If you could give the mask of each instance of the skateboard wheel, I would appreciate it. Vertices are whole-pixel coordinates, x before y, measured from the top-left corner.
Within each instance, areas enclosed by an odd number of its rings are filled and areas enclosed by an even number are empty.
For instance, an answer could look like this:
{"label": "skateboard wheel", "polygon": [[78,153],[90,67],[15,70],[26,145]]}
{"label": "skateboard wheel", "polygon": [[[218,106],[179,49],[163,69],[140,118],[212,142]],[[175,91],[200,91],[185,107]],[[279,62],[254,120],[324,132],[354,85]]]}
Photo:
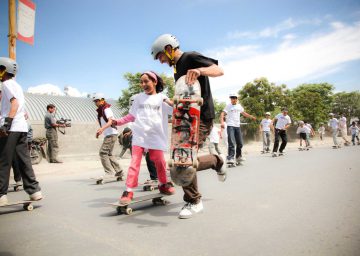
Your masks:
{"label": "skateboard wheel", "polygon": [[143,186],[143,191],[147,191],[147,186]]}
{"label": "skateboard wheel", "polygon": [[122,214],[123,213],[122,208],[123,207],[118,206],[116,209],[118,215]]}
{"label": "skateboard wheel", "polygon": [[155,187],[154,189],[154,186],[150,186],[149,189],[150,191],[154,191]]}
{"label": "skateboard wheel", "polygon": [[24,210],[31,211],[33,210],[33,205],[31,204],[27,204],[29,205],[25,205],[23,206]]}
{"label": "skateboard wheel", "polygon": [[98,183],[102,185],[106,183],[104,182],[106,181],[102,180]]}
{"label": "skateboard wheel", "polygon": [[133,211],[132,208],[127,208],[125,211],[126,214],[128,215],[132,214]]}
{"label": "skateboard wheel", "polygon": [[174,166],[174,161],[175,160],[171,159],[168,161],[168,165],[170,168]]}
{"label": "skateboard wheel", "polygon": [[197,169],[198,167],[198,160],[196,160],[198,159],[194,160],[192,165],[193,167],[193,168]]}
{"label": "skateboard wheel", "polygon": [[198,106],[202,106],[203,104],[203,98],[201,98],[197,100],[197,102]]}

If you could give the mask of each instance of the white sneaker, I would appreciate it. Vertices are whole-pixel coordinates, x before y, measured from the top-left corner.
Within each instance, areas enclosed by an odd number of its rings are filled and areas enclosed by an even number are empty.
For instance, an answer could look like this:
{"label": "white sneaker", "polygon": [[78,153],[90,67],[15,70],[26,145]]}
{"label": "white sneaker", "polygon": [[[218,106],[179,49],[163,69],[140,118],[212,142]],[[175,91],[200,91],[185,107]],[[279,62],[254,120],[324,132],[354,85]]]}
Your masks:
{"label": "white sneaker", "polygon": [[199,213],[203,211],[203,205],[201,199],[200,202],[197,204],[186,203],[180,212],[178,217],[181,219],[186,219],[191,218],[194,214]]}
{"label": "white sneaker", "polygon": [[273,152],[272,155],[272,157],[277,157],[277,153],[275,152]]}
{"label": "white sneaker", "polygon": [[218,171],[217,172],[218,180],[222,182],[224,182],[225,181],[227,177],[226,172],[227,172],[226,168],[227,166],[226,161],[226,157],[222,154],[219,155],[223,161],[223,164],[220,170]]}
{"label": "white sneaker", "polygon": [[235,159],[237,160],[235,161],[239,162],[246,161],[246,158],[242,156],[239,157]]}
{"label": "white sneaker", "polygon": [[30,195],[29,194],[30,200],[34,201],[38,201],[42,199],[43,199],[43,197],[41,191],[39,191],[34,193]]}
{"label": "white sneaker", "polygon": [[22,186],[23,185],[22,181],[17,181],[15,185],[18,186]]}
{"label": "white sneaker", "polygon": [[229,164],[234,164],[235,162],[235,161],[232,157],[231,159],[227,159],[226,163]]}
{"label": "white sneaker", "polygon": [[0,206],[3,206],[8,204],[8,200],[7,195],[2,195],[0,198]]}

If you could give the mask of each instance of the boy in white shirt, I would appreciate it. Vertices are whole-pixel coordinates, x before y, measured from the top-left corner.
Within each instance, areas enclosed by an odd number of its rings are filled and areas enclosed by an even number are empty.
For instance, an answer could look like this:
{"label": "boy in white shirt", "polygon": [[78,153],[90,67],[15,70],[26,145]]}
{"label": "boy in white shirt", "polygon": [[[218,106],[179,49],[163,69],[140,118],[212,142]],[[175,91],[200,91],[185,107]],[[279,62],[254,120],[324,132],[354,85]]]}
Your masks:
{"label": "boy in white shirt", "polygon": [[93,101],[97,108],[97,116],[100,127],[97,131],[96,138],[103,133],[104,135],[104,139],[99,152],[100,157],[106,176],[114,177],[114,176],[122,178],[124,176],[123,171],[121,166],[113,154],[112,154],[117,137],[118,134],[117,129],[112,123],[114,119],[114,114],[110,107],[111,105],[107,103],[102,95],[96,92],[93,97]]}
{"label": "boy in white shirt", "polygon": [[333,140],[334,144],[333,148],[339,148],[340,146],[337,140],[338,133],[339,129],[339,121],[335,118],[333,113],[330,113],[329,116],[330,118],[328,122],[328,126],[331,127]]}
{"label": "boy in white shirt", "polygon": [[321,140],[323,140],[323,138],[325,134],[325,128],[323,123],[318,124],[320,125],[319,129],[318,130],[319,135]]}
{"label": "boy in white shirt", "polygon": [[[283,155],[284,154],[284,150],[287,144],[287,136],[286,131],[288,127],[289,127],[291,123],[291,119],[288,115],[288,111],[287,108],[282,108],[282,112],[275,116],[274,120],[273,118],[273,123],[275,123],[275,139],[273,149],[273,155],[271,156],[276,157],[277,155],[277,151],[279,150],[279,155]],[[281,137],[282,142],[279,148],[279,137]]]}
{"label": "boy in white shirt", "polygon": [[310,130],[308,126],[306,126],[304,121],[299,121],[299,125],[297,129],[296,133],[299,134],[300,138],[300,148],[298,149],[303,149],[302,146],[302,142],[304,139],[305,143],[305,147],[307,150],[309,146],[307,136],[310,132]]}
{"label": "boy in white shirt", "polygon": [[[219,148],[219,143],[221,136],[221,132],[219,128],[214,125],[210,133],[209,138],[210,142],[208,148],[209,146],[209,150],[210,154],[215,154],[217,153],[219,156],[221,153],[221,152]],[[216,150],[216,153],[215,152]]]}
{"label": "boy in white shirt", "polygon": [[353,121],[352,124],[349,129],[352,136],[352,142],[354,146],[355,144],[355,138],[357,139],[357,143],[358,145],[360,144],[358,135],[359,133],[359,129],[356,125],[355,121]]}
{"label": "boy in white shirt", "polygon": [[0,80],[3,84],[2,89],[1,110],[0,131],[0,206],[8,204],[7,194],[9,183],[10,171],[15,154],[23,180],[23,187],[27,194],[29,194],[30,200],[40,200],[43,198],[39,184],[36,179],[34,171],[32,167],[27,141],[28,124],[25,119],[24,108],[25,110],[25,100],[22,88],[13,78],[15,77],[18,67],[17,63],[12,59],[5,57],[0,57]]}
{"label": "boy in white shirt", "polygon": [[310,136],[314,136],[315,134],[314,130],[313,129],[311,124],[306,121],[303,121],[305,126],[308,128],[307,131],[306,135],[306,139],[307,147],[311,147],[310,142]]}
{"label": "boy in white shirt", "polygon": [[271,145],[270,136],[270,130],[274,131],[273,123],[270,117],[270,112],[266,112],[265,114],[265,118],[261,121],[260,126],[260,132],[262,133],[263,141],[263,150],[260,152],[265,153],[271,152],[270,151],[270,143]]}
{"label": "boy in white shirt", "polygon": [[226,119],[228,139],[228,149],[227,164],[231,164],[235,163],[235,143],[236,145],[236,162],[244,161],[246,159],[242,155],[242,146],[243,148],[242,136],[240,126],[240,116],[241,114],[246,117],[256,120],[255,117],[245,112],[243,107],[238,103],[238,98],[236,93],[232,93],[229,97],[231,101],[231,103],[227,105],[221,114],[220,118],[221,122],[221,126],[224,127],[224,118],[226,114]]}
{"label": "boy in white shirt", "polygon": [[339,128],[341,136],[344,141],[344,145],[347,146],[351,145],[350,144],[350,142],[347,138],[347,120],[345,116],[343,115],[345,114],[341,114],[341,116],[339,120]]}

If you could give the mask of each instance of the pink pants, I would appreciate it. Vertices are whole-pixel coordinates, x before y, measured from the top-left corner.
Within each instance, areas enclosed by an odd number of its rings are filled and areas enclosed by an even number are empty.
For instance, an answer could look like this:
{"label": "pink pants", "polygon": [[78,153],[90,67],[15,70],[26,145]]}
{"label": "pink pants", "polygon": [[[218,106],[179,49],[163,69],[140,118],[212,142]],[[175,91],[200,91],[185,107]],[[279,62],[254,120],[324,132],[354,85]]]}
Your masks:
{"label": "pink pants", "polygon": [[[138,186],[138,175],[139,177],[140,166],[144,150],[144,148],[137,146],[132,146],[132,157],[127,176],[126,185],[127,188],[134,188]],[[166,164],[163,151],[161,150],[149,149],[149,152],[150,160],[154,162],[157,172],[158,178],[160,183],[163,184],[167,183],[166,168]]]}

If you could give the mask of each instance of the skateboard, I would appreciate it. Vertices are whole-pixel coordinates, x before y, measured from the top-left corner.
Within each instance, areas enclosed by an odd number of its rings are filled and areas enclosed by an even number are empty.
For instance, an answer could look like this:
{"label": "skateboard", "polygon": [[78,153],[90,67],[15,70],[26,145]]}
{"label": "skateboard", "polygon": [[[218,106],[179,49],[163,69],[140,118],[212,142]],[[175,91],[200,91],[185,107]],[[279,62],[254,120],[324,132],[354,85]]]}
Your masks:
{"label": "skateboard", "polygon": [[175,184],[182,186],[186,186],[191,183],[195,175],[198,164],[197,156],[198,152],[200,119],[200,108],[203,103],[203,99],[201,96],[201,91],[200,84],[197,80],[192,86],[188,86],[185,82],[185,75],[178,79],[175,85],[175,95],[173,99],[174,105],[172,117],[171,145],[170,148],[170,159],[167,164],[170,168],[170,175]]}
{"label": "skateboard", "polygon": [[146,182],[139,185],[142,186],[143,186],[143,190],[146,191],[155,191],[153,190],[158,189],[158,181],[156,180],[149,180]]}
{"label": "skateboard", "polygon": [[299,147],[299,149],[298,147],[299,151],[307,151],[310,149],[307,147]]}
{"label": "skateboard", "polygon": [[23,186],[22,184],[20,185],[14,184],[10,184],[9,187],[13,188],[13,191],[16,192],[20,191]]}
{"label": "skateboard", "polygon": [[25,201],[9,202],[7,204],[0,206],[1,207],[7,207],[11,206],[20,205],[22,204],[23,205],[23,209],[28,211],[32,211],[34,209],[32,203],[33,202],[35,201],[27,200],[23,200]]}
{"label": "skateboard", "polygon": [[112,177],[103,177],[91,178],[89,179],[95,180],[97,185],[102,185],[106,183],[112,182],[123,181],[123,176],[114,176]]}
{"label": "skateboard", "polygon": [[130,205],[150,200],[152,200],[153,205],[168,205],[170,202],[166,200],[162,199],[165,197],[170,195],[160,194],[162,193],[157,193],[155,194],[150,194],[138,197],[133,198],[131,202],[127,204],[123,204],[119,202],[110,203],[106,203],[116,208],[117,214],[124,214],[128,215],[132,214],[133,210],[130,206]]}
{"label": "skateboard", "polygon": [[284,156],[284,153],[281,153],[275,154],[273,152],[272,157],[277,157]]}

